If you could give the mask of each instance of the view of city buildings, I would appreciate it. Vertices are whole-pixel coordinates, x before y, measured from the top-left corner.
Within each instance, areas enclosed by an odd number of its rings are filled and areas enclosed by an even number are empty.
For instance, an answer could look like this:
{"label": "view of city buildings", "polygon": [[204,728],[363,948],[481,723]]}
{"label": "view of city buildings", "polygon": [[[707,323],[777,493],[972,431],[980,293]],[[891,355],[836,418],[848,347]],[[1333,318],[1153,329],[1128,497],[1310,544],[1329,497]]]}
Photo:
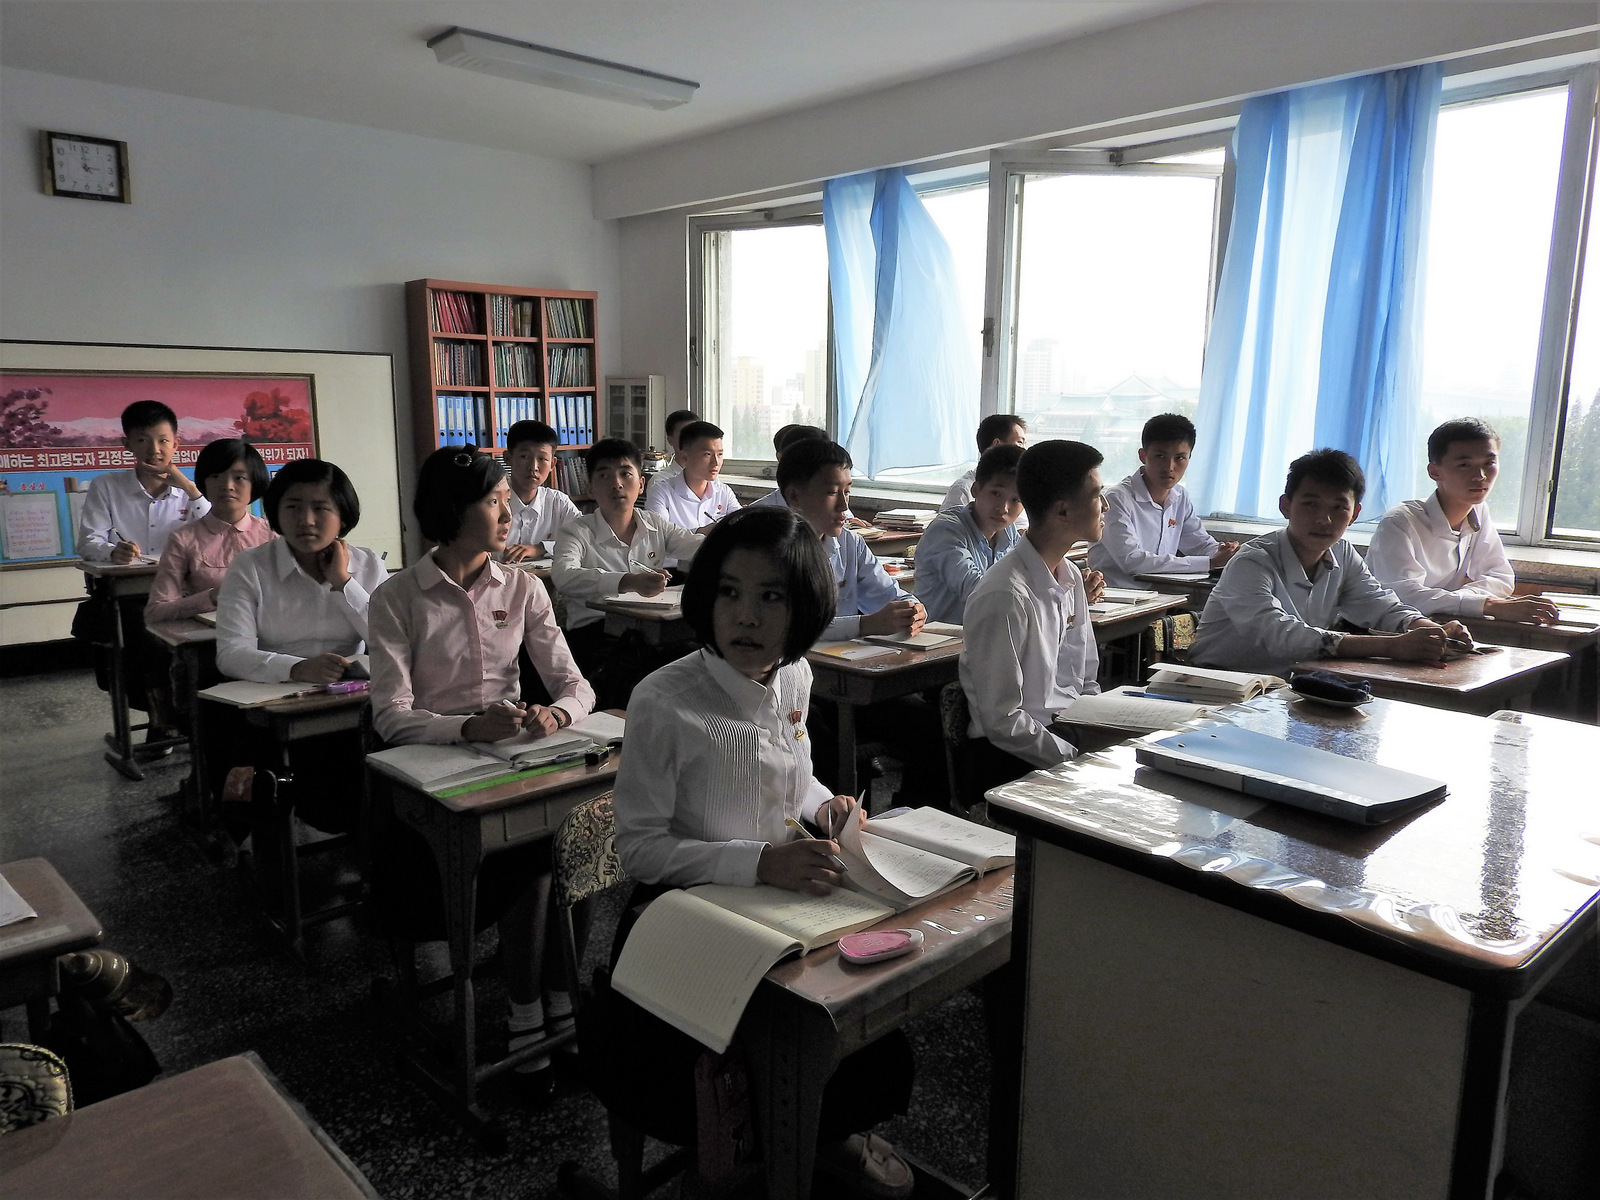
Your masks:
{"label": "view of city buildings", "polygon": [[826,428],[827,406],[827,354],[825,344],[820,343],[803,353],[803,369],[786,377],[768,378],[767,363],[751,355],[732,358],[727,389],[732,413],[727,440],[735,457],[756,460],[773,460],[772,435],[787,424],[808,424]]}

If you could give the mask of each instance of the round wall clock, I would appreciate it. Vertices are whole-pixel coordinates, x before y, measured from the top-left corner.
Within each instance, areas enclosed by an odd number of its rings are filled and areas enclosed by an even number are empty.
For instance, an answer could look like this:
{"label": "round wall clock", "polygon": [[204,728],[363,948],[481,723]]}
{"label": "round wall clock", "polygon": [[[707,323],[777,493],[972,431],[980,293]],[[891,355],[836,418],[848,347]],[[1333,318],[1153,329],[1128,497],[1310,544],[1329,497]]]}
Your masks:
{"label": "round wall clock", "polygon": [[40,131],[44,189],[47,194],[65,197],[131,203],[127,147],[125,142],[77,134],[52,131]]}

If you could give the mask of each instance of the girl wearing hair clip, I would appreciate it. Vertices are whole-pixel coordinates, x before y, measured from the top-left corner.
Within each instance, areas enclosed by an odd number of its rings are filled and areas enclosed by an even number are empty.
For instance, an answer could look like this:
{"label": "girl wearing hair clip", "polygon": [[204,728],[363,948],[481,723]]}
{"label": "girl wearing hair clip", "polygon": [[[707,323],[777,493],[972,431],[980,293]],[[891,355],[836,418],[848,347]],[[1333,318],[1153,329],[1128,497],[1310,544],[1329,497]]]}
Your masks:
{"label": "girl wearing hair clip", "polygon": [[[799,515],[783,507],[753,507],[733,513],[715,526],[696,555],[684,594],[683,611],[703,648],[650,674],[633,692],[626,748],[615,787],[616,843],[625,870],[639,884],[629,904],[633,912],[669,888],[709,883],[776,886],[823,896],[840,883],[835,838],[851,810],[851,798],[832,795],[813,775],[806,727],[812,672],[803,657],[834,618],[836,584],[830,563],[816,534]],[[907,1196],[913,1188],[912,1171],[885,1140],[863,1131],[907,1107],[913,1067],[904,1036],[889,1035],[840,1063],[824,1094],[818,1168],[836,1171],[875,1195]],[[627,1055],[665,1105],[694,1113],[694,1065],[704,1046],[619,998],[617,1015],[624,1025],[610,1052]],[[786,821],[798,818],[814,826],[821,838],[791,837]],[[626,917],[615,947],[619,953],[632,922]]]}
{"label": "girl wearing hair clip", "polygon": [[[595,695],[573,660],[542,580],[499,563],[511,528],[510,487],[500,461],[470,446],[440,448],[421,467],[414,503],[421,530],[436,547],[378,591],[371,603],[372,698],[375,730],[389,744],[494,742],[526,731],[533,736],[549,735],[590,714]],[[536,1041],[545,1032],[546,1010],[541,998],[541,971],[550,887],[548,842],[492,856],[479,874],[479,922],[498,920],[510,1003],[511,1049]],[[442,892],[433,858],[414,830],[394,824],[374,872],[387,915],[420,941],[443,938]],[[548,1095],[553,1083],[548,1056],[537,1057],[516,1068],[524,1092]],[[551,702],[529,705],[520,700],[518,649],[525,649]],[[549,993],[554,1032],[571,1023],[572,1009],[563,978]],[[552,973],[559,969],[559,955],[552,955]]]}

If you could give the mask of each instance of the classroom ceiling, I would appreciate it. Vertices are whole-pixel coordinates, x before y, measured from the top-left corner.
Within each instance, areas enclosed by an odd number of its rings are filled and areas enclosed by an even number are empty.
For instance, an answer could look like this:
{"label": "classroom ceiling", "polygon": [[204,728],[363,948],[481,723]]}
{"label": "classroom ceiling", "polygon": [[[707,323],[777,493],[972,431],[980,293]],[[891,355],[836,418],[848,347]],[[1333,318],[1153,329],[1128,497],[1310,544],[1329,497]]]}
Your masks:
{"label": "classroom ceiling", "polygon": [[[0,59],[5,65],[263,109],[588,163],[981,62],[1191,5],[1198,0],[1141,0],[1134,2],[1017,2],[1010,0],[399,0],[0,0]],[[703,86],[688,105],[661,113],[441,66],[423,43],[452,24],[696,80]]]}

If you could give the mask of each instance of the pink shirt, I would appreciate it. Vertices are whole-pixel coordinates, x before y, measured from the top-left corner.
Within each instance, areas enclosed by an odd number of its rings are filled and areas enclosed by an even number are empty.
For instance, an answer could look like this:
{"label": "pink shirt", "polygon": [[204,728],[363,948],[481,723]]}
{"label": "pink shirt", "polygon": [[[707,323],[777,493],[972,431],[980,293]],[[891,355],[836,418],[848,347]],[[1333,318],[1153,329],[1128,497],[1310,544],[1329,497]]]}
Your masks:
{"label": "pink shirt", "polygon": [[265,519],[248,514],[236,525],[231,525],[209,512],[199,520],[179,526],[169,534],[149,594],[145,616],[146,624],[181,620],[215,609],[210,590],[220,587],[230,565],[242,550],[266,543],[276,536]]}
{"label": "pink shirt", "polygon": [[393,744],[461,742],[465,720],[503,699],[517,700],[519,693],[518,647],[523,645],[555,703],[576,722],[590,713],[596,697],[583,677],[554,618],[552,605],[543,583],[530,574],[490,561],[466,591],[442,572],[429,551],[419,562],[388,580],[372,596],[368,611],[374,721],[378,734]]}

